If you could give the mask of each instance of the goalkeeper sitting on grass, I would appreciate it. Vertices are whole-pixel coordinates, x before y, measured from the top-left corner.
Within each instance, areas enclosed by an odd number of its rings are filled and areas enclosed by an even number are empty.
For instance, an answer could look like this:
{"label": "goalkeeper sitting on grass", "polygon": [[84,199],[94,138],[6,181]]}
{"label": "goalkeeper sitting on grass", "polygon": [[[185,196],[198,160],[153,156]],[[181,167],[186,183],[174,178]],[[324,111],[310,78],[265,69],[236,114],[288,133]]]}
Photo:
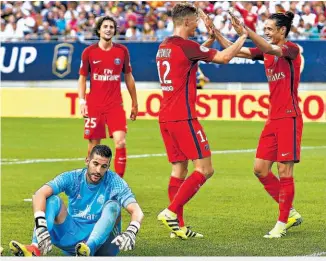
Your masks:
{"label": "goalkeeper sitting on grass", "polygon": [[[97,145],[92,149],[86,168],[64,172],[40,188],[33,197],[33,206],[35,221],[32,245],[24,245],[16,241],[11,241],[9,245],[13,254],[17,256],[36,256],[45,255],[52,250],[52,244],[61,249],[66,255],[89,256],[116,256],[121,249],[125,251],[134,249],[136,236],[143,218],[143,213],[126,182],[115,173],[109,170],[112,154],[110,148],[104,145]],[[126,231],[121,234],[121,221],[119,216],[122,205],[131,215],[131,221]],[[63,201],[56,195],[64,191],[68,198],[68,208],[64,205]]]}

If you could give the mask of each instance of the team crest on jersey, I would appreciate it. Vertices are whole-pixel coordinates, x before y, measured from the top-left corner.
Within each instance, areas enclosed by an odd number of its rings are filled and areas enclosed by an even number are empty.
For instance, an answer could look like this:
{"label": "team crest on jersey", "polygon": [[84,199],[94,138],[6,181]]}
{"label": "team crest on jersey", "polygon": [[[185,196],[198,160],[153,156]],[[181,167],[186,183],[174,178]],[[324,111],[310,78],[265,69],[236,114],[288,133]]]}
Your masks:
{"label": "team crest on jersey", "polygon": [[103,194],[102,194],[98,197],[97,202],[97,203],[102,204],[100,205],[104,204],[104,201],[105,199]]}
{"label": "team crest on jersey", "polygon": [[52,70],[53,74],[60,78],[63,78],[68,75],[71,71],[71,62],[74,49],[74,45],[67,43],[62,43],[55,46],[54,51],[52,66]]}
{"label": "team crest on jersey", "polygon": [[120,65],[121,61],[119,58],[115,58],[114,61],[115,66],[116,65]]}
{"label": "team crest on jersey", "polygon": [[85,135],[89,135],[90,134],[90,130],[86,129],[85,131]]}
{"label": "team crest on jersey", "polygon": [[210,49],[204,46],[200,46],[200,50],[203,52],[208,52],[209,50]]}

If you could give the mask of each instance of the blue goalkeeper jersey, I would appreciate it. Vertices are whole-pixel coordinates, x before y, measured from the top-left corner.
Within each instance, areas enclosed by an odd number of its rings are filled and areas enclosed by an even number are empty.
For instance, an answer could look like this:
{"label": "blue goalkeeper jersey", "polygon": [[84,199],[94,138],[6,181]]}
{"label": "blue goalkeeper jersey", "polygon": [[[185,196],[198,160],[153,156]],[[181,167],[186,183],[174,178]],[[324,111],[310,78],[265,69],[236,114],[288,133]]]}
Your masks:
{"label": "blue goalkeeper jersey", "polygon": [[119,202],[121,206],[126,207],[128,204],[136,202],[134,195],[131,191],[126,182],[115,173],[110,170],[108,170],[99,184],[96,185],[87,183],[86,176],[87,168],[84,168],[65,172],[59,175],[49,182],[47,183],[53,190],[54,195],[64,192],[68,197],[68,213],[77,221],[83,223],[93,223],[97,222],[101,215],[103,207],[108,200],[114,200]]}

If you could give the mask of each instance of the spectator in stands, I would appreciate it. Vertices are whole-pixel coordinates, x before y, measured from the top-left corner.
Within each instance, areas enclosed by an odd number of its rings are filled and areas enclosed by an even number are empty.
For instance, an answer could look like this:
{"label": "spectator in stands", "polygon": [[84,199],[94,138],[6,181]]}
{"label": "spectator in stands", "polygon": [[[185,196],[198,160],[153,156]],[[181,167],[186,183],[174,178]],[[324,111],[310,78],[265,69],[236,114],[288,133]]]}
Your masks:
{"label": "spectator in stands", "polygon": [[258,17],[257,14],[253,13],[252,12],[251,10],[253,6],[252,2],[241,2],[244,4],[236,3],[235,8],[239,11],[242,16],[244,20],[244,24],[249,27],[252,31],[256,32],[256,26]]}
{"label": "spectator in stands", "polygon": [[294,14],[293,25],[293,26],[297,27],[299,24],[300,19],[300,15],[297,13],[297,9],[296,8],[297,2],[292,1],[290,4],[289,11],[293,13]]}
{"label": "spectator in stands", "polygon": [[319,33],[317,27],[312,25],[313,24],[308,23],[306,24],[305,25],[305,34],[307,35],[308,39],[319,39]]}
{"label": "spectator in stands", "polygon": [[126,32],[125,36],[127,40],[140,41],[141,39],[141,33],[137,27],[136,26],[134,21],[133,20],[129,20],[128,23],[128,27],[129,27],[126,31]]}
{"label": "spectator in stands", "polygon": [[322,13],[321,12],[318,16],[317,28],[319,33],[321,32],[326,25],[326,18],[324,14]]}
{"label": "spectator in stands", "polygon": [[309,3],[308,3],[303,6],[303,13],[305,13],[301,16],[304,21],[305,25],[306,24],[314,25],[316,20],[316,14],[312,13],[311,11],[311,7]]}
{"label": "spectator in stands", "polygon": [[264,34],[264,30],[265,22],[268,18],[268,15],[266,13],[262,13],[259,17],[256,28],[256,33],[259,35],[263,36]]}
{"label": "spectator in stands", "polygon": [[156,31],[156,38],[158,41],[162,41],[167,37],[171,34],[170,33],[165,27],[165,23],[161,20],[157,22],[157,27],[158,29]]}
{"label": "spectator in stands", "polygon": [[302,19],[300,19],[297,27],[292,27],[291,31],[289,33],[289,38],[293,39],[302,40],[306,40],[308,38],[306,34],[305,33],[305,27],[304,20]]}
{"label": "spectator in stands", "polygon": [[153,29],[149,24],[150,23],[145,22],[144,25],[142,35],[142,41],[152,41],[156,40],[155,33]]}

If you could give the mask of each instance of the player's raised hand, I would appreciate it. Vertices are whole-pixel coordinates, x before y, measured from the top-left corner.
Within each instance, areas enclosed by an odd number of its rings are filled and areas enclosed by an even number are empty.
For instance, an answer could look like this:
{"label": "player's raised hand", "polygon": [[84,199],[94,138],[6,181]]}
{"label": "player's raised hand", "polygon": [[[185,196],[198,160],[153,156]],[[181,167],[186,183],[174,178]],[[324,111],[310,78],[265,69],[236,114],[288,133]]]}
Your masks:
{"label": "player's raised hand", "polygon": [[130,119],[133,121],[135,121],[138,113],[138,105],[133,105],[131,110]]}
{"label": "player's raised hand", "polygon": [[232,12],[228,11],[228,12],[231,17],[231,21],[232,25],[239,36],[245,35],[243,36],[248,36],[248,32],[243,23],[241,23],[241,22]]}

